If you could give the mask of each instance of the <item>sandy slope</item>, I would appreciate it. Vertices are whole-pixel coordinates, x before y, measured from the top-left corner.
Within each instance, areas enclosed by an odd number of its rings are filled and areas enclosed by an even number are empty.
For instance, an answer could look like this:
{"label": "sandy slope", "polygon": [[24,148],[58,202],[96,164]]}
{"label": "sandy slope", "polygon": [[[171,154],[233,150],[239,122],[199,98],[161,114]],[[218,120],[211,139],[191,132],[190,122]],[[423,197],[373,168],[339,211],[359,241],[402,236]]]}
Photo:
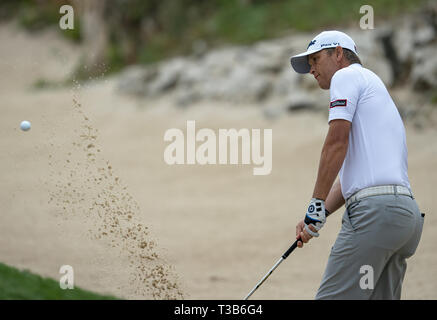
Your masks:
{"label": "sandy slope", "polygon": [[[156,239],[156,252],[174,268],[186,297],[193,299],[242,299],[294,240],[295,223],[302,217],[314,184],[320,149],[327,129],[326,118],[323,114],[301,113],[285,116],[275,121],[264,119],[258,109],[248,106],[234,106],[204,103],[185,109],[177,109],[165,100],[141,101],[116,94],[113,79],[91,83],[74,90],[70,88],[32,91],[31,84],[39,78],[59,79],[69,71],[80,51],[50,33],[29,37],[8,24],[0,28],[0,93],[0,169],[0,261],[58,279],[60,265],[68,264],[74,267],[76,285],[129,298],[150,298],[150,294],[137,289],[145,286],[132,280],[132,270],[126,248],[96,237],[102,219],[87,209],[94,195],[108,196],[107,192],[113,184],[87,180],[102,176],[102,166],[109,165],[113,176],[119,178],[118,193],[128,196],[123,205],[132,207],[137,222],[149,227],[148,239]],[[271,128],[273,132],[273,170],[269,176],[252,176],[253,165],[168,166],[163,160],[163,152],[167,144],[162,138],[168,128],[185,128],[186,120],[196,120],[197,128]],[[422,241],[416,255],[410,258],[402,298],[415,299],[437,299],[437,257],[436,218],[431,209],[436,207],[437,149],[436,132],[431,130],[418,132],[407,126],[410,180],[421,210],[427,213]],[[329,252],[340,226],[342,211],[331,217],[319,239],[292,254],[253,297],[260,299],[312,299],[318,287]],[[89,157],[84,146],[79,148],[75,145],[87,131],[90,126],[96,138],[92,143],[99,152]],[[33,127],[27,134],[19,130],[19,122],[25,119],[30,120]],[[77,187],[85,199],[71,192],[68,182]]]}

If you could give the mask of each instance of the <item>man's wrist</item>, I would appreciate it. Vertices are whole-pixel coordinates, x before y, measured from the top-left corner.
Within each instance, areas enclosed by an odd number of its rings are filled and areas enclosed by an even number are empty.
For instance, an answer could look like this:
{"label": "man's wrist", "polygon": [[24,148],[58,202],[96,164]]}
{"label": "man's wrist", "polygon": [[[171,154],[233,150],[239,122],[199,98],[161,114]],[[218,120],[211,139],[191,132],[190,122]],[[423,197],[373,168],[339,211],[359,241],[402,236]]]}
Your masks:
{"label": "man's wrist", "polygon": [[323,197],[319,195],[313,195],[312,199],[313,198],[319,200],[326,201],[326,197]]}

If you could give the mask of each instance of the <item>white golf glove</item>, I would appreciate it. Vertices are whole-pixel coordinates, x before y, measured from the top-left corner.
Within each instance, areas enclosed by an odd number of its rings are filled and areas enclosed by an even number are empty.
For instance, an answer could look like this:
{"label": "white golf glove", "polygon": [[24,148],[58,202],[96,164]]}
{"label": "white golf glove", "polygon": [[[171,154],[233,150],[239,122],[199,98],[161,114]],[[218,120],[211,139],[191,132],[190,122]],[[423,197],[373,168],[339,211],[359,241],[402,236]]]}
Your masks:
{"label": "white golf glove", "polygon": [[[314,237],[318,237],[319,235],[318,231],[324,226],[326,219],[325,204],[324,200],[319,199],[315,198],[312,198],[306,213],[304,221],[305,225],[305,229],[310,235]],[[311,223],[317,231],[316,233],[312,231],[308,227]]]}

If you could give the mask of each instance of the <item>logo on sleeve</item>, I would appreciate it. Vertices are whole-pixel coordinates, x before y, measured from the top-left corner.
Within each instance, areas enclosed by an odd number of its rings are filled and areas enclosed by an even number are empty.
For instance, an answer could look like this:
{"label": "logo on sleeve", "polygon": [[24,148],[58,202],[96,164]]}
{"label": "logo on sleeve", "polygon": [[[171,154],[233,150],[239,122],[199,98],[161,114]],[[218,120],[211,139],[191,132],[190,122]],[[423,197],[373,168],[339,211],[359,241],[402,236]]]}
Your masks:
{"label": "logo on sleeve", "polygon": [[335,100],[330,103],[330,108],[339,107],[346,107],[347,105],[347,100],[345,99],[338,99],[340,100]]}

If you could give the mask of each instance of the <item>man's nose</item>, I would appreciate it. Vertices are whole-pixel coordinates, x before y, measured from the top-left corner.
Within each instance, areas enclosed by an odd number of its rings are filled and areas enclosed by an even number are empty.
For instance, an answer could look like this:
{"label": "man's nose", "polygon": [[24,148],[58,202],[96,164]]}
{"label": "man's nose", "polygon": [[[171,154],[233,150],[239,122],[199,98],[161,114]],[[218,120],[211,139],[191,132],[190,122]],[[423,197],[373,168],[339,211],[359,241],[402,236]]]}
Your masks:
{"label": "man's nose", "polygon": [[314,75],[315,70],[314,66],[310,66],[310,74]]}

